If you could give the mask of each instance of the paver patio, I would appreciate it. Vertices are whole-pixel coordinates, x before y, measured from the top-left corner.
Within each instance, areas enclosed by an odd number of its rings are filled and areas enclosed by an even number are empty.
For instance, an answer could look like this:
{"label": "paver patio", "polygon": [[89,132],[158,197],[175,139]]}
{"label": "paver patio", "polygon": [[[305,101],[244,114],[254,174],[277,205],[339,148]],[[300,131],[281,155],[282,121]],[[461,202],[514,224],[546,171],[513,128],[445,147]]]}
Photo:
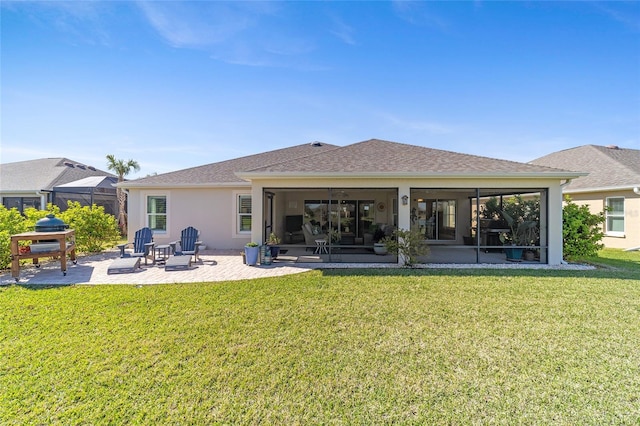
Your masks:
{"label": "paver patio", "polygon": [[[20,278],[18,284],[23,285],[126,284],[141,285],[155,284],[229,281],[288,275],[323,268],[398,268],[396,263],[357,264],[345,263],[297,263],[289,261],[275,262],[271,265],[249,266],[244,264],[239,250],[208,250],[201,252],[199,262],[193,262],[190,270],[178,271],[165,271],[164,264],[144,266],[132,273],[108,274],[108,267],[119,257],[119,251],[114,250],[99,254],[79,257],[76,265],[69,262],[66,277],[61,273],[59,261],[55,260],[43,262],[39,269],[30,264],[23,265],[20,270]],[[576,270],[595,269],[591,266],[572,264],[555,266],[535,264],[445,264],[434,263],[417,266],[421,268],[458,268],[479,269],[483,268],[508,269],[571,269]],[[16,284],[7,269],[0,274],[0,284],[5,285]]]}

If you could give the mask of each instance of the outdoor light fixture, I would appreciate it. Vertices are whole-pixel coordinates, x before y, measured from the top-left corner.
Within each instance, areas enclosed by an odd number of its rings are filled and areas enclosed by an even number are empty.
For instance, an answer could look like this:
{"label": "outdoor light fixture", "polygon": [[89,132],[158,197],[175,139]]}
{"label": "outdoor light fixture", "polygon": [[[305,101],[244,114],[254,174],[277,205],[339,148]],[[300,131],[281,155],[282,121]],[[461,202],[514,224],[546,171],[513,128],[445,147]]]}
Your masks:
{"label": "outdoor light fixture", "polygon": [[401,197],[402,201],[402,205],[407,205],[408,203],[408,199],[410,198],[406,195],[404,195]]}

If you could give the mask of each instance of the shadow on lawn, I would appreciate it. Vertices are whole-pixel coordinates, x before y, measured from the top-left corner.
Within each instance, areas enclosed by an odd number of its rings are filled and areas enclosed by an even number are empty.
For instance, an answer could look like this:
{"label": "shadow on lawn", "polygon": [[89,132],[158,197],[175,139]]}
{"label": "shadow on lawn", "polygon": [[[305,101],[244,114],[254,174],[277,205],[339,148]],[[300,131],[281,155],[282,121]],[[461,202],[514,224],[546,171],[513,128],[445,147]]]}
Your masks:
{"label": "shadow on lawn", "polygon": [[399,268],[361,269],[357,268],[345,269],[325,269],[321,271],[324,276],[382,276],[396,277],[419,276],[447,276],[447,275],[480,277],[485,276],[540,277],[583,278],[602,278],[632,280],[640,280],[640,264],[633,261],[617,260],[613,263],[609,259],[606,263],[588,262],[597,269],[585,270],[551,269],[514,269],[486,268],[479,269],[438,268],[431,269],[415,268]]}

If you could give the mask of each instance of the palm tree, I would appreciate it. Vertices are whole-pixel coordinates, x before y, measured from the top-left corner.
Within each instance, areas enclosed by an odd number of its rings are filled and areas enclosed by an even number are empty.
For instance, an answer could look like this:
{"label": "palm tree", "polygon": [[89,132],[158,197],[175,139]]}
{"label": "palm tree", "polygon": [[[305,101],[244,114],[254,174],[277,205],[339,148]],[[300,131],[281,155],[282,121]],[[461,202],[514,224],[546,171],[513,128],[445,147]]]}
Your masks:
{"label": "palm tree", "polygon": [[[106,157],[108,161],[108,169],[114,171],[118,176],[118,182],[123,182],[125,176],[129,174],[132,171],[140,171],[140,166],[136,161],[132,160],[125,161],[120,159],[116,159],[114,155],[109,154]],[[127,217],[125,205],[126,203],[126,194],[119,186],[117,189],[117,197],[119,204],[119,224],[122,234],[125,235],[127,231]]]}

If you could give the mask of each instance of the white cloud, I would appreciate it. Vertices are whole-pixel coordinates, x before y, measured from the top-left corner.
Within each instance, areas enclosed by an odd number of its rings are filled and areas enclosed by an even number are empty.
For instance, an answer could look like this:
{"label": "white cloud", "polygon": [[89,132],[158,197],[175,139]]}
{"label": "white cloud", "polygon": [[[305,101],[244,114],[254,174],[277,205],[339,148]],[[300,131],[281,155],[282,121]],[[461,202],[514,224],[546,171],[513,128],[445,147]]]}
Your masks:
{"label": "white cloud", "polygon": [[[593,6],[614,20],[635,31],[640,31],[640,16],[638,13],[638,9],[637,2],[631,2],[627,3],[623,2],[611,2],[607,3],[599,2],[593,2]],[[624,10],[624,6],[629,6],[629,10]]]}
{"label": "white cloud", "polygon": [[329,32],[338,38],[345,43],[351,45],[355,45],[357,44],[354,37],[354,29],[350,26],[345,23],[341,18],[337,17],[332,17],[333,24],[333,28]]}
{"label": "white cloud", "polygon": [[208,3],[194,2],[150,2],[144,1],[137,4],[149,23],[171,46],[181,48],[200,48],[209,47],[225,41],[238,34],[255,24],[253,17],[247,14],[240,13],[227,3],[214,2]]}
{"label": "white cloud", "polygon": [[80,1],[41,1],[37,2],[3,1],[1,7],[10,10],[21,9],[27,11],[30,19],[41,26],[53,26],[61,33],[71,37],[71,42],[105,46],[111,47],[113,43],[112,36],[104,25],[103,19],[104,15],[109,13],[111,6],[108,2]]}
{"label": "white cloud", "polygon": [[173,47],[203,50],[209,53],[211,58],[233,64],[262,67],[277,67],[297,65],[296,59],[315,50],[315,45],[301,35],[287,33],[288,26],[282,24],[283,17],[277,16],[281,4],[268,2],[159,2],[143,1],[137,3],[147,21],[166,43]]}
{"label": "white cloud", "polygon": [[429,27],[441,31],[447,31],[451,24],[447,20],[430,10],[430,6],[429,2],[406,0],[394,0],[392,3],[392,8],[397,16],[413,25]]}

